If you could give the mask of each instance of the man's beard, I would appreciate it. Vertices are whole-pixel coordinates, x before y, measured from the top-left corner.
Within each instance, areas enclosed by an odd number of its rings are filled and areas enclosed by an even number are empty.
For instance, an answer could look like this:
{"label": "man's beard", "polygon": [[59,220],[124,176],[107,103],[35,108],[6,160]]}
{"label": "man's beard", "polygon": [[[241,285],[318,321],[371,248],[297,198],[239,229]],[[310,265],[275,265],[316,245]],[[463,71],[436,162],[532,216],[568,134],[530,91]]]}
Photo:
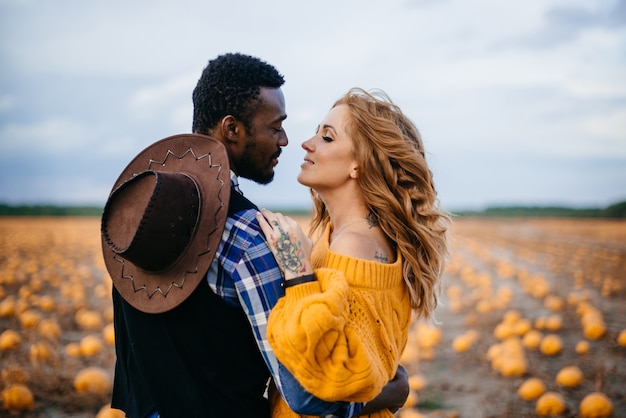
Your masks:
{"label": "man's beard", "polygon": [[[246,144],[239,166],[239,175],[244,178],[251,180],[259,184],[268,184],[273,181],[274,175],[275,174],[273,169],[271,169],[266,173],[259,169],[254,169],[253,159],[250,157],[254,154],[256,147],[256,143],[250,140]],[[272,154],[272,159],[275,157]]]}

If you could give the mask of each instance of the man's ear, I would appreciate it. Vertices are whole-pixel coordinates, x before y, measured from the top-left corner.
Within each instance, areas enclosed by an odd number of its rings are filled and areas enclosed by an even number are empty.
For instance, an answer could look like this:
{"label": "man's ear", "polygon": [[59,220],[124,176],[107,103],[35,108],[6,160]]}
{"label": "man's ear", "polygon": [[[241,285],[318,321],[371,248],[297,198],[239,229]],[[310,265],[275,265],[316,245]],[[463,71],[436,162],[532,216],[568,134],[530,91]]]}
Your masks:
{"label": "man's ear", "polygon": [[220,123],[220,127],[221,133],[223,137],[227,142],[235,144],[238,140],[239,134],[242,128],[241,124],[236,118],[231,115],[228,115],[223,118]]}

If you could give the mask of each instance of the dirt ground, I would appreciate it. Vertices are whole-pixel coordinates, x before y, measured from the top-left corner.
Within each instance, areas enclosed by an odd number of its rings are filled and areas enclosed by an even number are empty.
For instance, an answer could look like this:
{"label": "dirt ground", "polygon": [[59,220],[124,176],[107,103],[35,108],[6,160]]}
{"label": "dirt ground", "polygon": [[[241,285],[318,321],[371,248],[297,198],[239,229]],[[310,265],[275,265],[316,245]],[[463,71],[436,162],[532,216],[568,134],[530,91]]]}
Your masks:
{"label": "dirt ground", "polygon": [[[535,417],[536,401],[523,401],[517,394],[518,387],[529,377],[541,378],[548,390],[559,393],[564,398],[566,410],[560,416],[578,416],[580,402],[590,392],[601,391],[612,400],[614,417],[626,417],[626,348],[617,344],[618,334],[626,328],[626,226],[624,222],[605,221],[464,219],[456,221],[453,243],[453,260],[446,276],[446,289],[462,289],[461,305],[448,298],[438,310],[437,318],[440,322],[441,340],[435,348],[432,359],[420,359],[407,365],[409,371],[424,376],[428,383],[419,394],[419,402],[415,409],[425,416],[474,418],[497,417]],[[500,341],[493,333],[507,312],[517,312],[537,327],[543,318],[557,315],[563,320],[559,330],[541,330],[543,335],[556,334],[563,340],[563,350],[552,357],[542,354],[539,349],[526,349],[527,371],[520,376],[504,377],[493,369],[487,356],[489,348]],[[582,298],[601,310],[607,331],[600,339],[585,338],[577,308]],[[584,374],[582,385],[574,388],[562,387],[555,382],[556,375],[564,366],[578,366]],[[454,338],[471,330],[477,331],[477,340],[467,351],[457,352],[452,347]],[[582,355],[575,351],[576,343],[584,339],[590,343],[590,353]],[[563,303],[560,309],[548,308],[546,300],[554,296],[560,297]],[[506,303],[488,305],[503,295],[512,295]],[[541,278],[546,282],[530,282],[521,279],[530,277]],[[548,283],[547,293],[537,292],[542,283]]]}
{"label": "dirt ground", "polygon": [[[445,276],[444,297],[437,313],[437,337],[425,336],[422,323],[414,322],[403,364],[412,376],[421,376],[426,382],[412,393],[412,404],[397,413],[398,417],[450,417],[475,418],[498,417],[536,417],[535,402],[522,400],[516,392],[522,382],[531,377],[541,378],[548,389],[561,395],[566,405],[562,417],[578,416],[579,403],[589,392],[600,391],[607,395],[613,404],[613,417],[626,417],[626,348],[617,344],[618,334],[626,328],[626,221],[608,221],[527,219],[523,220],[455,219],[451,260]],[[37,286],[24,284],[27,279],[40,278],[39,293],[27,300],[44,316],[57,318],[63,332],[58,342],[52,344],[56,352],[52,362],[34,362],[29,346],[40,338],[22,327],[17,316],[0,316],[0,333],[8,329],[18,330],[23,336],[23,343],[18,350],[0,352],[1,369],[20,367],[29,374],[28,385],[35,397],[34,409],[26,412],[10,412],[0,407],[0,417],[95,418],[97,411],[108,403],[110,394],[79,394],[73,387],[73,380],[79,369],[97,365],[112,374],[114,359],[113,347],[103,343],[103,349],[93,356],[68,356],[67,346],[78,342],[87,334],[101,335],[101,330],[87,330],[76,324],[76,306],[101,312],[104,326],[110,319],[109,292],[101,282],[107,279],[99,260],[99,240],[84,241],[83,235],[97,236],[98,220],[82,222],[70,237],[54,235],[63,225],[57,221],[47,228],[40,224],[21,226],[0,222],[0,278],[7,273],[6,263],[25,265],[29,258],[37,258],[40,264],[21,268],[21,280],[0,280],[0,302],[10,297],[23,297],[27,289],[33,293]],[[505,377],[495,370],[487,356],[490,347],[502,341],[494,335],[495,328],[512,312],[525,319],[544,335],[556,333],[562,340],[562,351],[549,357],[536,349],[525,348],[526,371],[516,376]],[[585,336],[580,311],[584,302],[600,311],[605,327],[604,334],[596,340]],[[560,369],[571,365],[579,366],[584,376],[581,386],[570,388],[557,385],[555,378]],[[63,286],[47,284],[56,275],[67,281],[63,274],[78,276],[84,287],[84,299],[68,293]],[[36,251],[52,255],[50,263],[68,263],[68,252],[73,254],[68,270],[73,273],[50,272]],[[453,348],[454,339],[470,331],[476,335],[468,349],[462,352]],[[54,295],[59,305],[56,311],[45,311],[37,303],[45,293]],[[22,237],[43,230],[42,250]],[[574,348],[580,340],[588,341],[590,348],[588,354],[578,354]],[[546,329],[545,318],[560,317],[559,329]],[[55,248],[61,244],[63,261],[54,257]],[[18,261],[10,261],[10,252],[18,254]]]}

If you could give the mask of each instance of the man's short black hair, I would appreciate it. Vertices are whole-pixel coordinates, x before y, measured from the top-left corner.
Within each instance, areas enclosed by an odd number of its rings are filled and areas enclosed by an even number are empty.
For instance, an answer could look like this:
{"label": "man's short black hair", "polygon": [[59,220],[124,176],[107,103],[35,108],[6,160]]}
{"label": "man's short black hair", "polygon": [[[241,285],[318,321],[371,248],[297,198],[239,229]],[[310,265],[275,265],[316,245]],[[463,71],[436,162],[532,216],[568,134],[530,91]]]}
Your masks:
{"label": "man's short black hair", "polygon": [[204,70],[192,94],[194,107],[192,131],[195,133],[206,134],[217,125],[220,120],[227,115],[231,115],[243,123],[248,132],[252,133],[252,120],[258,108],[258,100],[261,87],[272,88],[280,88],[284,83],[284,78],[273,66],[255,57],[238,53],[226,53],[210,61]]}

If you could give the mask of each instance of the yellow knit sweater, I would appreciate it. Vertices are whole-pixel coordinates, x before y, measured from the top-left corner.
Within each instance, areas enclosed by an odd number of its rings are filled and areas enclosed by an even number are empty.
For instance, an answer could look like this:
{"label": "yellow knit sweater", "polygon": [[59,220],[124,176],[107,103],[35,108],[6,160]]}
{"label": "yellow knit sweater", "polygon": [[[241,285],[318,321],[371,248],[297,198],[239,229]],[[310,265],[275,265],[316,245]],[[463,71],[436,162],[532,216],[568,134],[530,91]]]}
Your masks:
{"label": "yellow knit sweater", "polygon": [[[270,314],[268,325],[268,339],[279,361],[288,369],[307,391],[324,400],[333,401],[366,402],[377,396],[385,384],[393,378],[406,343],[411,316],[409,293],[402,277],[402,260],[399,252],[395,263],[387,264],[354,258],[332,252],[329,248],[330,224],[314,248],[311,261],[318,281],[287,288],[285,297],[281,298]],[[272,396],[272,417],[298,417],[279,396]],[[393,417],[388,409],[371,416],[382,417]]]}

